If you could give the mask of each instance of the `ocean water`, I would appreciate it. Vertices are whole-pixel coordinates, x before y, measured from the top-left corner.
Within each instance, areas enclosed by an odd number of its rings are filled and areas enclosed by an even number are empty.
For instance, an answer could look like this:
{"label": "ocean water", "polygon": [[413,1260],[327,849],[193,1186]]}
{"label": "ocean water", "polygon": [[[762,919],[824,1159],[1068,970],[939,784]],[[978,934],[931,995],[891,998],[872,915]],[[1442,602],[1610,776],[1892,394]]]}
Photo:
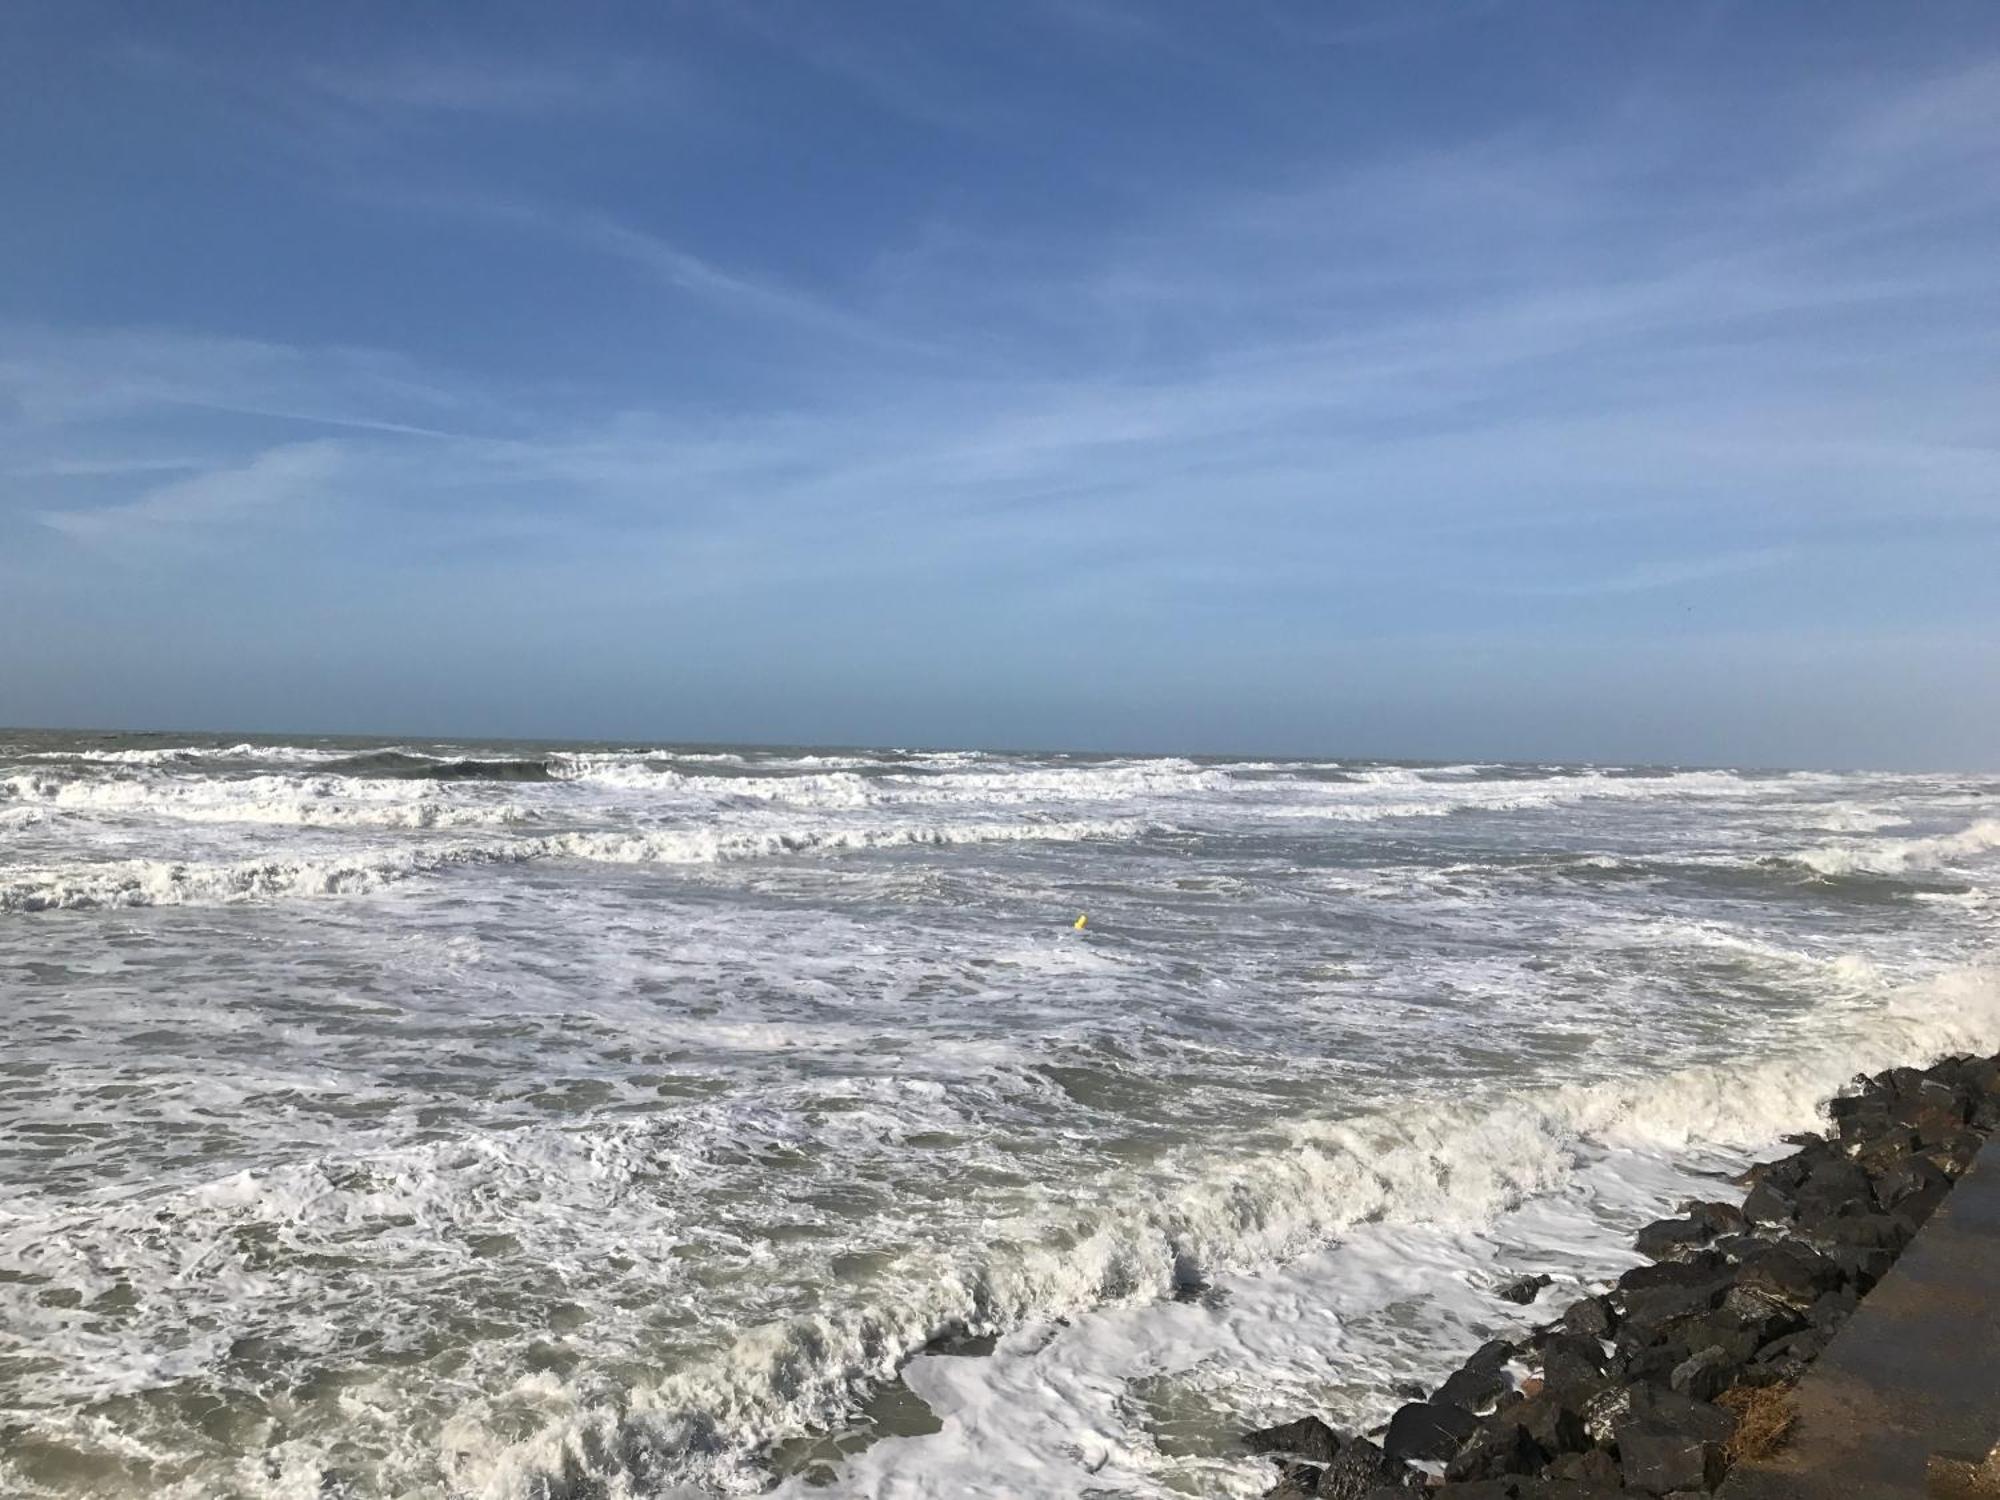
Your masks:
{"label": "ocean water", "polygon": [[1362,1426],[1392,1410],[1394,1381],[1436,1378],[1484,1334],[1532,1320],[1493,1289],[1524,1269],[1555,1274],[1552,1302],[1630,1262],[1629,1230],[1814,1118],[1818,1101],[1857,1071],[2000,1045],[2000,805],[1995,777],[918,752],[0,734],[0,1494],[182,1497],[1097,1496],[1255,1495],[1269,1474],[1228,1447],[1241,1427],[1314,1409]]}

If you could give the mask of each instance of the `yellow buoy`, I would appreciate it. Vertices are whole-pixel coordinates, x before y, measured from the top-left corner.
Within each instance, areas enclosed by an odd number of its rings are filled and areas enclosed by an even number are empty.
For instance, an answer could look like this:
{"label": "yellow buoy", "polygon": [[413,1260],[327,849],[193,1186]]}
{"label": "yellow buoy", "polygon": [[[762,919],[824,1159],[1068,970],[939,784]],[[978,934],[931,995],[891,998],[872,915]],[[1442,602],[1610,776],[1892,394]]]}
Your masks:
{"label": "yellow buoy", "polygon": [[1087,914],[1080,914],[1073,925],[1074,930],[1080,931],[1085,929],[1087,921]]}

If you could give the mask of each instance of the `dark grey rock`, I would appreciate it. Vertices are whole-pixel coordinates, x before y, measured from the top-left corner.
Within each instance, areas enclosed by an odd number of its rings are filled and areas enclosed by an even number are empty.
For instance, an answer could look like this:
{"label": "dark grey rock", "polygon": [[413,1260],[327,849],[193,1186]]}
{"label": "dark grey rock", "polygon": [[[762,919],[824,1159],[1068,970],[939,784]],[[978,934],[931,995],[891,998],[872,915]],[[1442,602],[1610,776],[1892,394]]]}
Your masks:
{"label": "dark grey rock", "polygon": [[1719,1484],[1726,1468],[1721,1444],[1669,1426],[1644,1421],[1621,1424],[1617,1436],[1624,1487],[1662,1496],[1684,1490],[1707,1491]]}
{"label": "dark grey rock", "polygon": [[1655,1261],[1681,1258],[1685,1253],[1700,1248],[1713,1233],[1706,1225],[1690,1218],[1654,1221],[1641,1228],[1635,1236],[1635,1248]]}
{"label": "dark grey rock", "polygon": [[1378,1487],[1391,1486],[1408,1490],[1421,1486],[1422,1476],[1402,1461],[1389,1457],[1380,1447],[1365,1438],[1355,1438],[1347,1443],[1337,1458],[1328,1464],[1319,1477],[1317,1493],[1321,1500],[1361,1500]]}
{"label": "dark grey rock", "polygon": [[1701,1401],[1710,1401],[1734,1384],[1742,1364],[1748,1361],[1716,1345],[1712,1345],[1692,1355],[1673,1370],[1670,1376],[1670,1388]]}
{"label": "dark grey rock", "polygon": [[1552,1283],[1552,1278],[1547,1275],[1524,1275],[1509,1282],[1498,1289],[1496,1295],[1502,1299],[1520,1305],[1528,1305],[1535,1301],[1540,1291]]}
{"label": "dark grey rock", "polygon": [[1492,1479],[1510,1475],[1523,1475],[1537,1473],[1548,1458],[1526,1429],[1510,1420],[1496,1422],[1485,1428],[1450,1461],[1445,1470],[1446,1480]]}
{"label": "dark grey rock", "polygon": [[1342,1449],[1340,1437],[1317,1416],[1308,1415],[1290,1422],[1246,1433],[1241,1441],[1253,1453],[1288,1453],[1321,1463],[1332,1460]]}
{"label": "dark grey rock", "polygon": [[1404,1405],[1393,1415],[1381,1445],[1390,1457],[1403,1460],[1449,1460],[1478,1430],[1478,1420],[1464,1408],[1442,1402],[1417,1402]]}

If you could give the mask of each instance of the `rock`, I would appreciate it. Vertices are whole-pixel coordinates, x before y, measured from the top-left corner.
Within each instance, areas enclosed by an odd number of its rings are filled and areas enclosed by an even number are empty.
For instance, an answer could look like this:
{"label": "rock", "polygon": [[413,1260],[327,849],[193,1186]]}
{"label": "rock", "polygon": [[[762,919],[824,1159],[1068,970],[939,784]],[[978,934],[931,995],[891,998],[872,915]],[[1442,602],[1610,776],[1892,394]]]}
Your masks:
{"label": "rock", "polygon": [[1386,1485],[1407,1491],[1421,1486],[1422,1476],[1400,1460],[1391,1458],[1377,1445],[1365,1438],[1355,1438],[1346,1444],[1339,1455],[1320,1474],[1316,1493],[1320,1500],[1363,1500],[1373,1490]]}
{"label": "rock", "polygon": [[1742,1210],[1750,1223],[1762,1225],[1783,1225],[1791,1223],[1796,1216],[1796,1203],[1790,1192],[1774,1181],[1768,1179],[1754,1184],[1745,1200]]}
{"label": "rock", "polygon": [[1621,1424],[1617,1436],[1624,1487],[1663,1496],[1680,1490],[1712,1490],[1722,1479],[1726,1466],[1720,1443],[1653,1422],[1641,1421]]}
{"label": "rock", "polygon": [[1444,1471],[1446,1480],[1491,1479],[1511,1474],[1522,1475],[1537,1473],[1548,1458],[1526,1429],[1511,1420],[1496,1423],[1484,1429],[1451,1460]]}
{"label": "rock", "polygon": [[1581,1412],[1586,1430],[1595,1441],[1601,1444],[1612,1441],[1617,1423],[1627,1418],[1630,1411],[1633,1385],[1611,1385],[1587,1402]]}
{"label": "rock", "polygon": [[1623,1318],[1617,1337],[1622,1346],[1642,1347],[1655,1341],[1661,1328],[1677,1320],[1714,1310],[1731,1285],[1725,1274],[1703,1285],[1659,1287],[1625,1294]]}
{"label": "rock", "polygon": [[1520,1305],[1528,1305],[1535,1301],[1540,1291],[1552,1283],[1552,1278],[1547,1275],[1524,1275],[1499,1288],[1496,1294],[1502,1299]]}
{"label": "rock", "polygon": [[1641,1228],[1635,1237],[1635,1248],[1655,1261],[1675,1259],[1703,1245],[1712,1233],[1704,1224],[1691,1218],[1654,1221]]}
{"label": "rock", "polygon": [[1865,1292],[1873,1288],[1894,1264],[1895,1252],[1886,1249],[1836,1245],[1827,1250],[1828,1257],[1840,1268],[1844,1278],[1855,1291]]}
{"label": "rock", "polygon": [[1711,1345],[1689,1357],[1672,1371],[1670,1377],[1671,1388],[1700,1401],[1710,1401],[1734,1384],[1744,1359],[1735,1356],[1720,1346]]}
{"label": "rock", "polygon": [[1420,1383],[1412,1381],[1396,1382],[1391,1388],[1393,1394],[1406,1401],[1423,1401],[1428,1395],[1427,1388]]}
{"label": "rock", "polygon": [[1279,1482],[1264,1493],[1263,1500],[1306,1500],[1317,1495],[1322,1471],[1310,1465],[1299,1463],[1281,1463]]}
{"label": "rock", "polygon": [[1701,1225],[1712,1234],[1728,1234],[1740,1232],[1746,1228],[1747,1220],[1743,1210],[1737,1205],[1720,1201],[1692,1200],[1683,1204],[1681,1211],[1690,1220]]}
{"label": "rock", "polygon": [[1557,1335],[1545,1340],[1541,1353],[1545,1392],[1579,1409],[1607,1382],[1607,1362],[1597,1341],[1570,1335]]}
{"label": "rock", "polygon": [[1547,1477],[1614,1490],[1622,1483],[1618,1462],[1602,1447],[1593,1447],[1583,1451],[1564,1454],[1553,1459],[1547,1468]]}
{"label": "rock", "polygon": [[1382,1447],[1390,1457],[1401,1460],[1450,1460],[1478,1429],[1478,1420],[1462,1407],[1443,1402],[1414,1402],[1401,1407],[1392,1418],[1382,1441]]}
{"label": "rock", "polygon": [[1544,1394],[1524,1401],[1510,1410],[1506,1419],[1524,1429],[1545,1458],[1588,1449],[1592,1441],[1577,1410],[1556,1397]]}
{"label": "rock", "polygon": [[1859,1205],[1861,1212],[1872,1212],[1876,1207],[1871,1182],[1865,1169],[1850,1161],[1830,1159],[1817,1164],[1793,1195],[1797,1220],[1809,1222],[1835,1216],[1850,1204]]}
{"label": "rock", "polygon": [[1253,1453],[1288,1453],[1323,1463],[1336,1458],[1342,1446],[1339,1436],[1317,1416],[1308,1415],[1291,1422],[1253,1431],[1244,1435],[1242,1442]]}
{"label": "rock", "polygon": [[1560,1325],[1567,1333],[1594,1340],[1606,1339],[1616,1331],[1618,1315],[1611,1301],[1604,1296],[1594,1296],[1579,1300],[1568,1308],[1560,1320]]}
{"label": "rock", "polygon": [[1623,1292],[1649,1291],[1667,1287],[1687,1287],[1706,1286],[1720,1278],[1726,1278],[1729,1267],[1726,1257],[1712,1250],[1700,1249],[1680,1258],[1631,1268],[1620,1275],[1616,1286]]}
{"label": "rock", "polygon": [[1808,1307],[1824,1292],[1835,1289],[1843,1280],[1841,1269],[1824,1255],[1794,1238],[1776,1242],[1760,1254],[1744,1262],[1737,1272],[1737,1285],[1763,1293],[1773,1300],[1801,1309]]}
{"label": "rock", "polygon": [[1638,1386],[1630,1391],[1629,1419],[1688,1432],[1719,1444],[1726,1442],[1735,1431],[1736,1419],[1727,1411],[1710,1403],[1654,1386]]}
{"label": "rock", "polygon": [[1499,1364],[1469,1362],[1441,1385],[1432,1399],[1437,1402],[1458,1406],[1473,1412],[1488,1408],[1512,1388],[1512,1382]]}
{"label": "rock", "polygon": [[1856,1308],[1860,1299],[1855,1289],[1847,1286],[1824,1294],[1812,1304],[1805,1314],[1805,1321],[1828,1336],[1837,1329]]}
{"label": "rock", "polygon": [[1428,1492],[1436,1500],[1518,1500],[1518,1481],[1513,1479],[1448,1482]]}
{"label": "rock", "polygon": [[1845,1245],[1864,1249],[1881,1248],[1895,1253],[1905,1246],[1915,1230],[1902,1216],[1873,1212],[1844,1215],[1825,1221],[1814,1232],[1812,1237],[1826,1247]]}

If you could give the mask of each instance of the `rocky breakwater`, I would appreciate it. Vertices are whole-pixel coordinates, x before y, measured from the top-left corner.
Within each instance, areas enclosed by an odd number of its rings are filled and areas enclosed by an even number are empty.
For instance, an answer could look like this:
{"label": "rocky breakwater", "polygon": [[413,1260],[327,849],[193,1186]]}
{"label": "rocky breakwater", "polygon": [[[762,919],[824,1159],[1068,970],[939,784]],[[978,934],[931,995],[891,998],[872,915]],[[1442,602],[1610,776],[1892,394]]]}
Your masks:
{"label": "rocky breakwater", "polygon": [[[1537,1500],[1631,1491],[1665,1497],[1714,1490],[1733,1461],[1781,1443],[1789,1420],[1788,1391],[1943,1199],[2000,1119],[2000,1059],[1960,1058],[1863,1078],[1828,1104],[1828,1133],[1788,1138],[1792,1154],[1753,1166],[1737,1180],[1742,1202],[1698,1201],[1640,1231],[1635,1245],[1650,1260],[1522,1338],[1486,1343],[1433,1393],[1412,1390],[1384,1429],[1344,1437],[1314,1415],[1246,1435],[1250,1451],[1275,1458],[1280,1473],[1266,1500],[1408,1500],[1414,1492],[1446,1500]],[[1499,1293],[1523,1304],[1534,1300],[1547,1278],[1529,1278]]]}

